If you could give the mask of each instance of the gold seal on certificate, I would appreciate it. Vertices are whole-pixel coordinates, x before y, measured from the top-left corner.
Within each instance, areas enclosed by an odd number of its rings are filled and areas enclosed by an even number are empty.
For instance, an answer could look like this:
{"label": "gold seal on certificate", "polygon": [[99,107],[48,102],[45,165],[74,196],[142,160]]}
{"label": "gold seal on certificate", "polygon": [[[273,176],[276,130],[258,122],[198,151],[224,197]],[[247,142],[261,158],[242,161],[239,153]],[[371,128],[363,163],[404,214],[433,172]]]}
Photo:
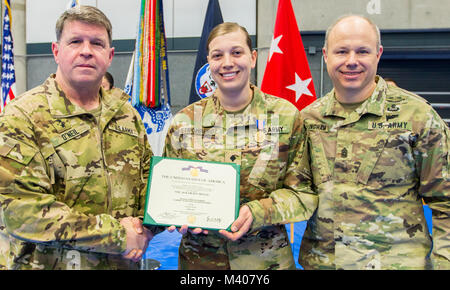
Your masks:
{"label": "gold seal on certificate", "polygon": [[148,225],[177,226],[187,225],[191,227],[197,227],[210,230],[229,229],[231,225],[238,216],[239,206],[240,166],[232,163],[223,163],[158,157],[154,156],[151,162],[151,170],[149,175],[144,220],[144,224]]}

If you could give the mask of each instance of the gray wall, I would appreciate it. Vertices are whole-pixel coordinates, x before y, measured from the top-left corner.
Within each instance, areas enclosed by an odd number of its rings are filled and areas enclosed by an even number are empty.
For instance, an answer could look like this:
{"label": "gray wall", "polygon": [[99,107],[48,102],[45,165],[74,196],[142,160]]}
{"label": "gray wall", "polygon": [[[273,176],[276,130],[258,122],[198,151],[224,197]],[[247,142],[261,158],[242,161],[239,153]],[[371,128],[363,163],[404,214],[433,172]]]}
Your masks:
{"label": "gray wall", "polygon": [[[323,88],[322,96],[333,87],[326,71],[326,65],[323,66],[323,84],[321,80],[321,70],[322,48],[324,37],[324,32],[330,24],[334,22],[339,16],[351,13],[367,16],[373,20],[382,31],[393,30],[417,30],[450,29],[450,18],[447,14],[450,10],[450,1],[446,0],[291,0],[299,29],[301,33],[312,75],[317,96],[320,96],[320,88]],[[259,0],[257,8],[257,34],[259,53],[258,66],[258,85],[262,80],[273,32],[278,4],[278,0]],[[316,50],[315,54],[308,53],[310,46]],[[312,36],[310,32],[321,32]]]}
{"label": "gray wall", "polygon": [[[383,31],[394,30],[406,31],[411,30],[450,29],[450,18],[447,13],[450,9],[450,1],[445,0],[315,0],[291,0],[294,8],[298,25],[301,32],[314,82],[316,92],[319,97],[329,91],[332,87],[325,66],[322,62],[322,56],[321,47],[323,43],[324,31],[340,14],[355,13],[365,15],[373,19]],[[175,43],[168,52],[172,108],[174,113],[187,105],[196,53],[199,35],[191,37],[179,37],[175,36],[168,39],[168,43]],[[258,51],[258,62],[253,77],[255,84],[260,85],[264,71],[273,31],[278,1],[274,0],[257,0],[256,11],[250,11],[248,15],[256,15],[256,44]],[[26,87],[30,88],[39,84],[51,73],[57,70],[51,55],[45,54],[33,55],[29,50],[26,60]],[[116,86],[123,88],[131,57],[131,51],[135,48],[130,44],[116,49],[116,54],[110,70],[115,78]],[[230,16],[226,16],[222,8],[225,20],[229,20]],[[204,14],[198,17],[204,18]],[[226,2],[222,1],[221,6]]]}
{"label": "gray wall", "polygon": [[[169,73],[171,94],[172,112],[175,113],[187,105],[189,100],[189,94],[194,65],[196,56],[196,52],[168,52],[169,68]],[[27,87],[32,88],[41,84],[48,76],[56,71],[56,65],[52,55],[29,55],[27,63]],[[115,86],[123,89],[131,59],[132,52],[122,52],[116,53],[109,71],[114,77]]]}
{"label": "gray wall", "polygon": [[[176,112],[188,104],[190,88],[198,44],[202,28],[208,2],[207,0],[163,0],[167,40],[172,111]],[[26,0],[27,28],[26,43],[27,55],[22,58],[26,61],[26,69],[21,69],[26,75],[26,85],[19,91],[20,93],[42,83],[51,74],[57,69],[50,51],[51,43],[54,39],[54,23],[59,15],[67,8],[68,0]],[[106,14],[113,24],[113,45],[117,50],[109,71],[114,75],[116,87],[123,88],[134,48],[134,40],[137,21],[139,14],[140,0],[126,0],[128,5],[123,6],[124,0],[81,0],[82,4],[98,6]],[[245,26],[252,35],[256,35],[256,0],[219,0],[222,13],[224,20],[238,22]],[[241,8],[236,10],[237,4]]]}

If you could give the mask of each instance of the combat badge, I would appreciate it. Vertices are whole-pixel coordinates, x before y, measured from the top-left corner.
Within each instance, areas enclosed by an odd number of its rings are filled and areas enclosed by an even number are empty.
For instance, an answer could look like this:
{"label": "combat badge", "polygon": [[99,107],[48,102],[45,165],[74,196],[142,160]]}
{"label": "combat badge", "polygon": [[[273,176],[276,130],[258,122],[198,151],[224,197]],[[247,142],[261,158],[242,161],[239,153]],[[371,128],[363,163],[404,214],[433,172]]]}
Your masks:
{"label": "combat badge", "polygon": [[58,119],[57,119],[52,122],[53,127],[57,130],[56,131],[59,133],[63,132],[71,128],[71,126],[69,122],[64,120]]}

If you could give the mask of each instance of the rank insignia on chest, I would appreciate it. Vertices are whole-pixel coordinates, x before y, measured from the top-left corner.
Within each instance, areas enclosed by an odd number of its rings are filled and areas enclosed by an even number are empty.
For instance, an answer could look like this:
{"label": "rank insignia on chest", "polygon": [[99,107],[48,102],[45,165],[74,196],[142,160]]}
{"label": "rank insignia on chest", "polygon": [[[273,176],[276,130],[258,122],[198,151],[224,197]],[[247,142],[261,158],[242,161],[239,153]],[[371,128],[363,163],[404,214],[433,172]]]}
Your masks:
{"label": "rank insignia on chest", "polygon": [[63,120],[57,119],[52,122],[53,127],[57,130],[56,131],[59,133],[63,132],[71,128],[71,126],[69,122]]}

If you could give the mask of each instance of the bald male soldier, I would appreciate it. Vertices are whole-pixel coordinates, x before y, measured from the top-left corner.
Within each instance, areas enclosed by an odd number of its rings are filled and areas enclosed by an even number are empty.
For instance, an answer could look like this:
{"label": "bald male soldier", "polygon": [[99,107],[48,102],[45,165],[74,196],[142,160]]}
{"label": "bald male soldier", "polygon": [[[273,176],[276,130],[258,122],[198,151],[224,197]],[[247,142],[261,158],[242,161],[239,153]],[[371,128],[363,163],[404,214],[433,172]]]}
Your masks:
{"label": "bald male soldier", "polygon": [[[418,96],[395,86],[388,86],[382,78],[376,75],[377,66],[383,51],[380,41],[379,29],[368,19],[360,16],[345,16],[332,25],[327,31],[323,52],[329,74],[334,86],[333,90],[302,111],[303,126],[300,149],[297,154],[298,169],[291,173],[291,186],[295,186],[302,196],[317,195],[319,201],[313,216],[309,219],[300,250],[299,262],[306,269],[450,269],[450,221],[449,128],[427,102]],[[255,218],[254,225],[263,224],[276,218],[282,210],[293,206],[289,204],[265,207],[265,214]],[[429,234],[422,206],[422,197],[433,211],[433,244]],[[297,208],[306,209],[301,197]]]}
{"label": "bald male soldier", "polygon": [[0,117],[0,269],[138,269],[138,263],[152,235],[135,216],[142,216],[151,152],[143,125],[138,114],[127,101],[129,97],[119,89],[107,91],[100,88],[103,76],[110,65],[114,54],[111,36],[111,24],[104,14],[95,7],[82,6],[66,10],[56,24],[57,41],[51,45],[57,66],[56,74],[52,75],[42,84],[10,102]]}

